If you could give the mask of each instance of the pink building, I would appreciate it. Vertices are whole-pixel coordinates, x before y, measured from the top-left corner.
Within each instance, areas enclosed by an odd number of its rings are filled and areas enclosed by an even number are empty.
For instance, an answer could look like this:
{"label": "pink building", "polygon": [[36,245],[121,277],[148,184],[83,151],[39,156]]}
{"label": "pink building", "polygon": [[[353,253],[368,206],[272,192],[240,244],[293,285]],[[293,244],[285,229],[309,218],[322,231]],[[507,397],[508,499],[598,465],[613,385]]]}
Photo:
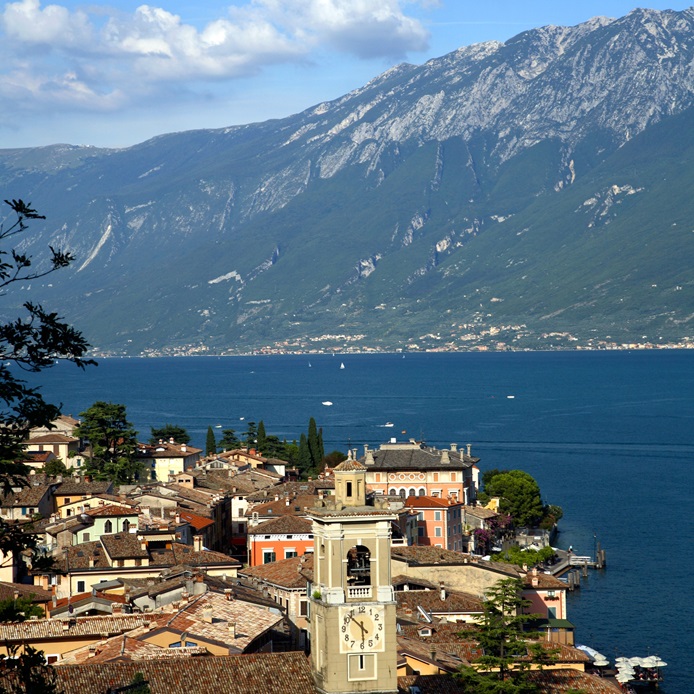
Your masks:
{"label": "pink building", "polygon": [[429,496],[408,496],[405,501],[405,506],[412,512],[416,512],[418,517],[417,527],[418,531],[417,545],[433,546],[456,551],[463,551],[464,547],[463,536],[464,531],[462,511],[463,507],[462,503],[453,498],[444,498]]}

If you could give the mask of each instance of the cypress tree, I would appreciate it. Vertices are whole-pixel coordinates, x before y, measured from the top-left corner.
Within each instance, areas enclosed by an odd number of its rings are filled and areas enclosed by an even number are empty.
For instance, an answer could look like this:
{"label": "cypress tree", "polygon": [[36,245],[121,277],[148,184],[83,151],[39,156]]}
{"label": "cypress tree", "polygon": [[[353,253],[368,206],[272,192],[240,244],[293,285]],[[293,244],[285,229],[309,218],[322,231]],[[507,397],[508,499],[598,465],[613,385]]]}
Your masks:
{"label": "cypress tree", "polygon": [[216,446],[216,441],[213,429],[210,425],[207,430],[206,441],[206,445],[205,449],[206,451],[206,455],[216,454],[217,451]]}
{"label": "cypress tree", "polygon": [[323,457],[321,453],[321,444],[315,419],[311,417],[309,422],[308,431],[308,446],[310,457],[310,466],[314,471],[319,469]]}
{"label": "cypress tree", "polygon": [[300,437],[297,462],[297,466],[301,477],[305,477],[311,469],[311,457],[306,434],[302,433]]}
{"label": "cypress tree", "polygon": [[257,429],[257,441],[256,448],[258,452],[262,454],[267,448],[267,438],[264,423],[261,419]]}

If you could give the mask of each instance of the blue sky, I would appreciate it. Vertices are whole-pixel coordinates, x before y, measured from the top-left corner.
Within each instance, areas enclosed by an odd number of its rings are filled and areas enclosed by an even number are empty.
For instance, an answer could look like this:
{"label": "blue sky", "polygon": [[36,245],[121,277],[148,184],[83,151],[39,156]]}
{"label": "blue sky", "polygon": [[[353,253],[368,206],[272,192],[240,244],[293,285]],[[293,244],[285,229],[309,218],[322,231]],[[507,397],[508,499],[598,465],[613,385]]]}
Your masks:
{"label": "blue sky", "polygon": [[[287,116],[355,89],[398,62],[421,63],[465,45],[490,40],[503,41],[527,29],[549,24],[574,25],[597,15],[620,17],[638,5],[632,0],[486,0],[259,0],[211,1],[155,0],[149,5],[121,0],[105,4],[61,1],[52,4],[39,0],[19,0],[0,5],[0,148],[24,147],[63,143],[116,147],[133,145],[158,134],[200,128],[215,128]],[[653,9],[687,9],[693,1],[650,2],[640,4]]]}

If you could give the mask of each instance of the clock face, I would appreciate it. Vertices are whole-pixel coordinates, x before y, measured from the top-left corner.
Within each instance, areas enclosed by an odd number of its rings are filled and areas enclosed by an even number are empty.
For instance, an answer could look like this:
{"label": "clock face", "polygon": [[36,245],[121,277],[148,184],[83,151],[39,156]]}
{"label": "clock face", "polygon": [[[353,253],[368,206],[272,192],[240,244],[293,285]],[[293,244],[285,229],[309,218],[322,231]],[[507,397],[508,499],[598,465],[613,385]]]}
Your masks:
{"label": "clock face", "polygon": [[354,652],[383,651],[385,647],[385,608],[381,605],[356,605],[340,608],[339,618],[340,648],[341,653]]}

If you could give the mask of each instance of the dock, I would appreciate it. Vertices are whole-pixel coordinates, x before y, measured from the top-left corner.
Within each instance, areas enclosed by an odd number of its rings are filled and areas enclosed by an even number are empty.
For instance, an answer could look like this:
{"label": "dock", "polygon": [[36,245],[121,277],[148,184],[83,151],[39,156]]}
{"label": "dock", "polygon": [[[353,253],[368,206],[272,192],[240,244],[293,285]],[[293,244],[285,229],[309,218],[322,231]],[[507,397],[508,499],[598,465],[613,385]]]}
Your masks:
{"label": "dock", "polygon": [[604,550],[600,548],[598,543],[595,556],[579,555],[563,550],[557,550],[558,561],[549,567],[549,572],[554,576],[567,583],[570,592],[580,587],[581,577],[588,577],[588,569],[602,569],[606,568],[606,555]]}

